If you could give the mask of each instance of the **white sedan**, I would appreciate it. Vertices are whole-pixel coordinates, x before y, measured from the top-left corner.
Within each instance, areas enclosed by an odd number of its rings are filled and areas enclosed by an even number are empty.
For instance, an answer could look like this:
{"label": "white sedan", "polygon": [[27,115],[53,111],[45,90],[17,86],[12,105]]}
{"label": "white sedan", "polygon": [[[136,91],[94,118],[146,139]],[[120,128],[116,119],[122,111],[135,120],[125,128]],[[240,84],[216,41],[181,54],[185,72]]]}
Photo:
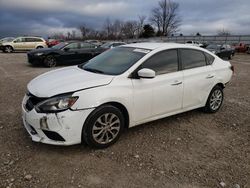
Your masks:
{"label": "white sedan", "polygon": [[223,90],[225,86],[231,79],[233,72],[233,67],[228,61],[224,61],[207,50],[197,47],[171,43],[140,43],[121,46],[105,52],[97,56],[84,64],[60,69],[43,74],[32,80],[27,86],[28,90],[22,102],[23,122],[33,141],[57,145],[69,145],[78,144],[84,141],[92,147],[103,148],[108,146],[116,142],[120,136],[124,128],[128,128],[151,121],[198,108],[202,108],[207,112],[213,113],[219,110],[223,101]]}

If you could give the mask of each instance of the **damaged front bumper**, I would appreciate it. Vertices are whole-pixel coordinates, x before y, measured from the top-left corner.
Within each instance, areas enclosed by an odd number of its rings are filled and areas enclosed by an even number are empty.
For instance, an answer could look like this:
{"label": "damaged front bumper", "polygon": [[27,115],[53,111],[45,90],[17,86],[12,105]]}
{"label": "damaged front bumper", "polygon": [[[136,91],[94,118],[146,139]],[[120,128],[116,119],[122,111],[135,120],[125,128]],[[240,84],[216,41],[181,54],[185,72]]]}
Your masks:
{"label": "damaged front bumper", "polygon": [[40,113],[36,112],[35,108],[29,111],[25,107],[26,103],[28,99],[28,96],[25,96],[22,103],[22,115],[23,123],[27,131],[31,137],[33,141],[38,142],[55,145],[72,145],[81,143],[82,139],[82,128],[87,117],[95,109],[80,110],[76,111],[68,110],[62,112],[56,113]]}

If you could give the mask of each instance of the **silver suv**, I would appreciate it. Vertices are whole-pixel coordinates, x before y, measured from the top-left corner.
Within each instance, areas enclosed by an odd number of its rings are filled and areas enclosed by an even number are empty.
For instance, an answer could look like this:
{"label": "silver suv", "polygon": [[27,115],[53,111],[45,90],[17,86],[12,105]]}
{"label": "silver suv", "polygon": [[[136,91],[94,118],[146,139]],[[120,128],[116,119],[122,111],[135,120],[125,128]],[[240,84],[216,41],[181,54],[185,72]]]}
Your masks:
{"label": "silver suv", "polygon": [[10,41],[6,41],[0,42],[0,50],[4,51],[2,52],[10,53],[14,51],[33,50],[31,49],[43,48],[47,47],[46,42],[43,38],[37,37],[18,37]]}

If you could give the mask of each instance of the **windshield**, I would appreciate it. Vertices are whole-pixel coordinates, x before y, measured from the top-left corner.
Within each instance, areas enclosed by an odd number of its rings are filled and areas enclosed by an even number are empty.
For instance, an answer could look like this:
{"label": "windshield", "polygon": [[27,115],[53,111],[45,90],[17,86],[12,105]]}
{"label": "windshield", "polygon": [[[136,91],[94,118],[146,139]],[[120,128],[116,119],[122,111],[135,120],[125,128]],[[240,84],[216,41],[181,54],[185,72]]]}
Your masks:
{"label": "windshield", "polygon": [[54,49],[60,49],[67,45],[69,43],[65,42],[62,42],[52,47]]}
{"label": "windshield", "polygon": [[87,64],[81,65],[79,67],[87,71],[104,74],[113,75],[118,75],[123,73],[124,72],[133,65],[140,59],[144,56],[150,51],[148,50],[139,49],[127,47],[118,47],[120,48],[115,48],[111,50],[105,52],[101,54],[90,60]]}
{"label": "windshield", "polygon": [[0,40],[0,42],[10,42],[14,40],[14,38],[10,37],[6,38],[4,38]]}
{"label": "windshield", "polygon": [[206,47],[208,49],[219,49],[220,47],[220,45],[211,44]]}

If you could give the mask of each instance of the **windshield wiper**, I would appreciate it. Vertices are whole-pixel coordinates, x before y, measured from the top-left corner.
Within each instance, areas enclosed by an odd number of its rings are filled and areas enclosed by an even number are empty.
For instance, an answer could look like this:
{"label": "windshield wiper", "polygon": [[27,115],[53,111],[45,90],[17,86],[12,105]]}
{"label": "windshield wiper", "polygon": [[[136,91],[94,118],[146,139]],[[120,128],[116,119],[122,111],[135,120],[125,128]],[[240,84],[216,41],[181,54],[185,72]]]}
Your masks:
{"label": "windshield wiper", "polygon": [[92,68],[83,68],[84,70],[95,73],[99,73],[103,74],[104,72],[103,71]]}

